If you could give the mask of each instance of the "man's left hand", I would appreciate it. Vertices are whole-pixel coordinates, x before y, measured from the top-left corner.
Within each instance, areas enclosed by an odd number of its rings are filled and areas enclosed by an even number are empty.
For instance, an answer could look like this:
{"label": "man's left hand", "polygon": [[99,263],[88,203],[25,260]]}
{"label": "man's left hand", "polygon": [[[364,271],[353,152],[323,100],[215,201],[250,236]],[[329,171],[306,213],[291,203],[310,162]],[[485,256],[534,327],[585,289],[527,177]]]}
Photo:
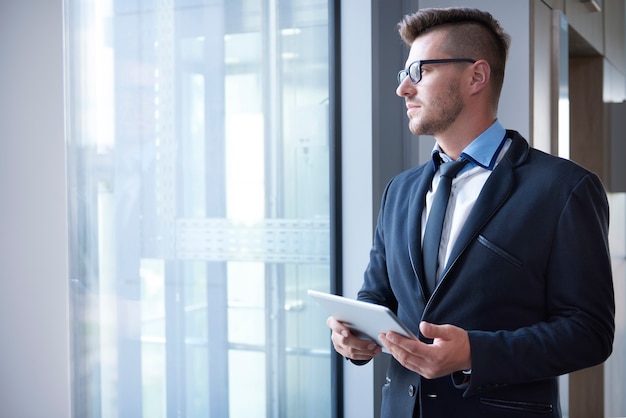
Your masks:
{"label": "man's left hand", "polygon": [[439,325],[424,322],[420,323],[420,330],[423,336],[433,340],[433,344],[427,344],[416,339],[408,338],[393,332],[379,335],[381,341],[393,357],[406,368],[416,372],[427,379],[431,379],[445,376],[457,371],[471,369],[471,356],[469,338],[467,332],[461,328],[449,324]]}

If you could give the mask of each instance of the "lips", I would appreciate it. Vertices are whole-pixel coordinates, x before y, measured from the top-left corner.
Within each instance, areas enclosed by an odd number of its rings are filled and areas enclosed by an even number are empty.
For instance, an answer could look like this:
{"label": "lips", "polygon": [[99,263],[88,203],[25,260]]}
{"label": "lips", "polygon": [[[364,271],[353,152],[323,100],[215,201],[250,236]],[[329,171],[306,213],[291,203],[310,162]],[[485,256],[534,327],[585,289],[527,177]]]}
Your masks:
{"label": "lips", "polygon": [[417,109],[421,107],[422,106],[416,103],[408,102],[407,101],[406,106],[408,111],[415,109]]}
{"label": "lips", "polygon": [[407,106],[407,114],[409,114],[413,111],[416,111],[420,109],[422,107],[419,105],[415,104],[411,104],[407,103],[406,108]]}

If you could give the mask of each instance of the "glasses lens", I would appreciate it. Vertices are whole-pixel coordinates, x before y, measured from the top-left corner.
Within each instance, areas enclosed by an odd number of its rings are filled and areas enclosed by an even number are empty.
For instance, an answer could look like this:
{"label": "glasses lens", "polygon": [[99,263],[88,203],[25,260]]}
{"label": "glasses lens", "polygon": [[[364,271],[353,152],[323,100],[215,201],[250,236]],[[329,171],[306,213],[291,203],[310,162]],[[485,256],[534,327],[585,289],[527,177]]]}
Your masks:
{"label": "glasses lens", "polygon": [[398,83],[399,85],[402,84],[402,83],[408,75],[408,72],[405,70],[400,70],[397,76]]}
{"label": "glasses lens", "polygon": [[411,64],[408,69],[408,72],[412,82],[414,83],[418,83],[421,79],[421,65],[420,61],[416,61]]}

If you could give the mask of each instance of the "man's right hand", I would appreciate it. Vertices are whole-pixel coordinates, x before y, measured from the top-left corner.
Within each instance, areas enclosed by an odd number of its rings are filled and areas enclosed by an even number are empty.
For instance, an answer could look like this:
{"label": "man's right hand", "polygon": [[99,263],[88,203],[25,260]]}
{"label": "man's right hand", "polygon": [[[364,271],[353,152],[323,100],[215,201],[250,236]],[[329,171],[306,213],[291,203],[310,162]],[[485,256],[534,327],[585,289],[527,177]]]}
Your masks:
{"label": "man's right hand", "polygon": [[331,337],[335,350],[341,355],[347,358],[357,361],[367,361],[371,359],[382,352],[382,348],[370,340],[364,340],[354,336],[348,328],[331,316],[327,319],[327,325],[332,331]]}

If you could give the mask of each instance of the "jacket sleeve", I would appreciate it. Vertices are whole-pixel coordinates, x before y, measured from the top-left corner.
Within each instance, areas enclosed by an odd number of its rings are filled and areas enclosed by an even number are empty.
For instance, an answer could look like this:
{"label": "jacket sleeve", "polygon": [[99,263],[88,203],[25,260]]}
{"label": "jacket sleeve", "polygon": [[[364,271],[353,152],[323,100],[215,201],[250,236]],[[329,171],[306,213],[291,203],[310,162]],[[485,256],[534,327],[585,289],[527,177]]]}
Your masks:
{"label": "jacket sleeve", "polygon": [[378,216],[372,245],[369,256],[369,262],[364,274],[364,278],[362,286],[357,296],[358,300],[386,306],[393,311],[397,312],[397,301],[393,293],[389,279],[387,264],[385,237],[385,219],[387,200],[389,194],[389,190],[393,182],[393,179],[385,188],[381,201],[381,207]]}

